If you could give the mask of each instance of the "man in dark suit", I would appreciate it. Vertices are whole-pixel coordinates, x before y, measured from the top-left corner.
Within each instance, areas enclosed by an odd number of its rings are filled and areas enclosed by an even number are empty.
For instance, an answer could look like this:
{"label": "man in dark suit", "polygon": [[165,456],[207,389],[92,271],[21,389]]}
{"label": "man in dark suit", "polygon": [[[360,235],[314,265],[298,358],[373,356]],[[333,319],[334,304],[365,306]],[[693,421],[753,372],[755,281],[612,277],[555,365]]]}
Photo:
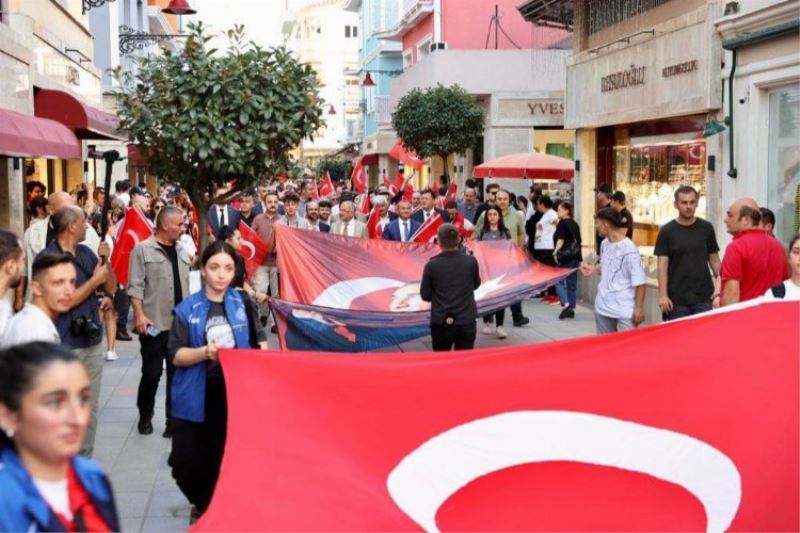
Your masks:
{"label": "man in dark suit", "polygon": [[422,224],[411,218],[412,210],[411,203],[402,199],[397,205],[397,211],[398,217],[387,224],[384,229],[382,236],[383,240],[408,242]]}
{"label": "man in dark suit", "polygon": [[420,296],[425,301],[431,302],[431,330],[433,351],[467,350],[473,348],[476,336],[477,307],[473,291],[481,285],[478,261],[472,256],[459,251],[460,237],[458,229],[454,225],[445,223],[440,226],[438,232],[438,243],[442,252],[428,261],[424,268],[420,289]]}
{"label": "man in dark suit", "polygon": [[[227,226],[238,227],[241,220],[241,212],[232,208],[227,202],[211,205],[208,212],[208,222],[212,229],[214,235],[218,234],[220,227]],[[230,190],[226,187],[221,187],[216,190],[215,198],[225,195]]]}
{"label": "man in dark suit", "polygon": [[431,216],[435,213],[439,214],[443,220],[447,221],[447,214],[443,209],[435,207],[435,199],[434,192],[430,189],[421,190],[420,202],[421,208],[412,214],[411,218],[421,224],[423,223]]}

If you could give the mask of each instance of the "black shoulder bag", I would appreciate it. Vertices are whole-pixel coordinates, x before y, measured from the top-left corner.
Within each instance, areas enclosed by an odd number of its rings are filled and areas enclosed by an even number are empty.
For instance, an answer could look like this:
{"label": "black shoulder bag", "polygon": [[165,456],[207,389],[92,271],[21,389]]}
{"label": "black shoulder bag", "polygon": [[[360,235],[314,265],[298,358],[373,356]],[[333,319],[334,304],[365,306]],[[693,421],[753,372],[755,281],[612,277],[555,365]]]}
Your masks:
{"label": "black shoulder bag", "polygon": [[568,244],[563,245],[556,253],[556,259],[558,264],[562,265],[579,258],[581,253],[580,245],[570,226],[569,231],[574,240]]}

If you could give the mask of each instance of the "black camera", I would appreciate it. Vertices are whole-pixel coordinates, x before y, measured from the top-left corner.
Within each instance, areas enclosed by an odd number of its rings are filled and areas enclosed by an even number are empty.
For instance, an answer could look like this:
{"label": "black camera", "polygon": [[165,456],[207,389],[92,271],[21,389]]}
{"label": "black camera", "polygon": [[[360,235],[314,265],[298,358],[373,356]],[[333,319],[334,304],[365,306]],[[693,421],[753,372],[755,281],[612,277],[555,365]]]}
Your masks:
{"label": "black camera", "polygon": [[81,315],[82,316],[73,317],[70,326],[71,334],[75,337],[85,336],[90,339],[100,336],[102,332],[101,327],[95,322],[91,316]]}

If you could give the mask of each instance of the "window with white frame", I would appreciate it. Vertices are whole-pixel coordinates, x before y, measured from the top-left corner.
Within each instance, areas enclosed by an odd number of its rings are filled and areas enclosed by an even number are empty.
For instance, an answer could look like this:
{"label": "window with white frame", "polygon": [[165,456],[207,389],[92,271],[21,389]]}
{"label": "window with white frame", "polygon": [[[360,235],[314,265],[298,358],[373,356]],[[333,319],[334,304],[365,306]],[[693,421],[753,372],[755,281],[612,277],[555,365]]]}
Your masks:
{"label": "window with white frame", "polygon": [[430,48],[432,41],[432,35],[429,34],[422,40],[418,42],[416,46],[417,50],[417,62],[421,61],[423,58],[427,57],[430,53]]}
{"label": "window with white frame", "polygon": [[403,64],[403,69],[405,70],[413,66],[413,54],[412,49],[407,49],[402,52]]}

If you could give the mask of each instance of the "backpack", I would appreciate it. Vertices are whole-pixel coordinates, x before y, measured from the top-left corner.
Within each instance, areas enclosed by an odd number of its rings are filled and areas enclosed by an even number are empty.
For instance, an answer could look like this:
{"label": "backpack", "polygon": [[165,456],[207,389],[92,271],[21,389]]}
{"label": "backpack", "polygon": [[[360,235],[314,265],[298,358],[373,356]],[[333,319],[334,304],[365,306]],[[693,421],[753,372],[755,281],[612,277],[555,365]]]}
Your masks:
{"label": "backpack", "polygon": [[771,288],[772,295],[776,298],[780,299],[784,299],[786,294],[786,289],[785,285],[782,283],[780,284],[775,286]]}

